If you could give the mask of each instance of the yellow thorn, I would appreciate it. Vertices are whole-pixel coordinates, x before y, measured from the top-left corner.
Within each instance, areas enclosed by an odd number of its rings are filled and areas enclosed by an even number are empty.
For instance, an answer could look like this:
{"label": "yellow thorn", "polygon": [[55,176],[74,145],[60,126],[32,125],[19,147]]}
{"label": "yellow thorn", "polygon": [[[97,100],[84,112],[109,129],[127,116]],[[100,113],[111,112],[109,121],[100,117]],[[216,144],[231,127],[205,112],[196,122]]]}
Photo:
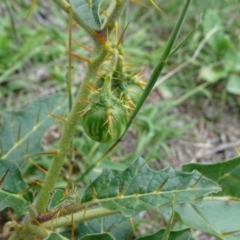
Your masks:
{"label": "yellow thorn", "polygon": [[105,46],[106,42],[105,38],[104,40],[103,37],[98,33],[99,32],[93,31],[93,33],[95,36],[103,46]]}
{"label": "yellow thorn", "polygon": [[129,219],[133,232],[135,233],[135,228],[134,224],[133,219],[131,216]]}
{"label": "yellow thorn", "polygon": [[142,186],[135,195],[138,196],[141,192],[143,188],[143,186]]}
{"label": "yellow thorn", "polygon": [[139,172],[147,163],[147,161],[145,161],[140,167],[136,169],[135,174],[139,173]]}
{"label": "yellow thorn", "polygon": [[45,114],[51,115],[50,116],[55,118],[61,121],[66,122],[66,118],[64,118],[62,117],[48,112],[48,113]]}
{"label": "yellow thorn", "polygon": [[86,61],[84,62],[91,63],[91,60],[87,58],[76,55],[72,53],[67,52],[69,55],[79,60]]}
{"label": "yellow thorn", "polygon": [[42,230],[47,234],[48,234],[48,230],[41,225],[36,219],[33,219]]}
{"label": "yellow thorn", "polygon": [[18,132],[18,133],[16,141],[17,145],[20,141],[21,139],[21,126],[19,123]]}
{"label": "yellow thorn", "polygon": [[103,14],[107,19],[109,17],[106,11],[105,10],[101,10],[101,14]]}
{"label": "yellow thorn", "polygon": [[159,193],[168,180],[169,178],[168,176],[161,185],[157,188],[155,192],[158,193]]}
{"label": "yellow thorn", "polygon": [[130,22],[128,22],[128,23],[124,29],[121,35],[117,44],[116,43],[116,48],[118,48],[121,42],[126,31],[128,27]]}
{"label": "yellow thorn", "polygon": [[22,196],[27,193],[27,191],[33,186],[37,184],[34,182],[32,182],[28,187],[18,194],[21,196]]}
{"label": "yellow thorn", "polygon": [[73,216],[73,212],[71,215],[71,240],[75,240],[75,236],[74,232],[75,228],[75,224]]}
{"label": "yellow thorn", "polygon": [[230,235],[235,233],[240,232],[240,230],[236,230],[236,231],[225,232],[221,232],[221,235],[224,236]]}
{"label": "yellow thorn", "polygon": [[0,186],[1,188],[2,184],[4,181],[10,169],[10,167],[4,174],[0,181]]}
{"label": "yellow thorn", "polygon": [[203,175],[200,175],[200,176],[197,180],[193,185],[191,188],[192,189],[194,189],[198,183],[201,179]]}
{"label": "yellow thorn", "polygon": [[50,152],[46,152],[35,154],[35,156],[49,155],[51,155],[57,156],[58,155],[58,151],[48,151]]}
{"label": "yellow thorn", "polygon": [[147,8],[149,7],[140,2],[136,0],[131,0],[131,2],[139,5],[143,7]]}
{"label": "yellow thorn", "polygon": [[73,152],[80,156],[83,156],[83,154],[82,154],[76,150],[72,148],[69,148],[69,151]]}
{"label": "yellow thorn", "polygon": [[86,46],[83,44],[77,41],[73,40],[73,42],[82,47],[86,50],[90,52],[92,52],[92,49],[90,47]]}
{"label": "yellow thorn", "polygon": [[34,162],[33,160],[29,158],[30,162],[40,171],[44,174],[46,175],[47,173],[47,171],[43,168]]}
{"label": "yellow thorn", "polygon": [[154,1],[155,0],[150,0],[150,1],[157,10],[161,13],[164,13],[162,11],[157,5]]}
{"label": "yellow thorn", "polygon": [[94,188],[91,182],[90,185],[90,186],[92,194],[92,199],[95,200],[96,198],[96,196]]}
{"label": "yellow thorn", "polygon": [[117,43],[118,37],[118,30],[119,32],[118,24],[116,21],[114,24],[115,40]]}
{"label": "yellow thorn", "polygon": [[79,114],[83,116],[84,115],[92,109],[85,109],[76,113]]}
{"label": "yellow thorn", "polygon": [[33,0],[31,4],[30,8],[25,19],[27,20],[33,9],[37,1],[35,0]]}
{"label": "yellow thorn", "polygon": [[36,118],[35,125],[38,125],[40,116],[41,108],[41,106],[38,111],[37,117]]}
{"label": "yellow thorn", "polygon": [[90,0],[85,0],[86,2],[89,6],[90,7],[92,7],[92,4]]}
{"label": "yellow thorn", "polygon": [[140,80],[135,82],[137,83],[135,84],[140,85],[140,87],[144,88],[147,84],[146,82]]}
{"label": "yellow thorn", "polygon": [[119,190],[119,195],[120,197],[123,196],[123,192],[124,184],[124,180],[123,180]]}

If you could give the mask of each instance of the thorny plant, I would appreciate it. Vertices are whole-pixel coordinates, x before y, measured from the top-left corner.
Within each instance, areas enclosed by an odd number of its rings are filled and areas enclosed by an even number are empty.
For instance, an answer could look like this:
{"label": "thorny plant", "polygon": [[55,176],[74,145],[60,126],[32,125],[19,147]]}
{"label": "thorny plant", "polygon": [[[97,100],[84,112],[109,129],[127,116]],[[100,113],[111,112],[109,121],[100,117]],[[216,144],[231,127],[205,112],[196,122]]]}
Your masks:
{"label": "thorny plant", "polygon": [[[172,50],[176,39],[191,1],[187,0],[173,30],[168,42],[148,82],[141,80],[141,72],[133,72],[127,68],[131,64],[127,61],[121,43],[128,24],[118,38],[118,20],[130,0],[116,0],[104,4],[105,8],[101,10],[101,0],[53,0],[57,5],[69,15],[68,29],[69,33],[67,85],[68,89],[68,104],[69,112],[66,118],[59,115],[63,106],[62,99],[55,97],[53,103],[49,100],[43,101],[38,109],[28,108],[37,116],[29,123],[32,127],[25,129],[21,123],[20,117],[25,116],[24,112],[5,114],[2,131],[0,135],[1,144],[0,193],[0,211],[8,207],[13,209],[17,215],[25,214],[20,223],[15,221],[13,215],[8,225],[12,227],[13,231],[9,239],[67,239],[66,237],[73,239],[129,239],[129,223],[127,230],[120,224],[128,219],[134,227],[133,217],[143,210],[151,209],[163,215],[168,222],[166,229],[161,229],[153,235],[149,235],[146,239],[190,239],[190,227],[203,230],[222,239],[229,239],[225,236],[233,236],[238,233],[237,226],[232,230],[220,228],[214,225],[215,220],[210,219],[208,224],[197,219],[199,212],[206,215],[213,203],[223,204],[231,199],[226,197],[217,198],[217,194],[220,190],[216,182],[220,181],[221,173],[218,179],[213,177],[205,170],[190,164],[182,168],[186,172],[179,172],[169,168],[156,172],[150,169],[142,158],[138,158],[133,164],[117,175],[109,170],[105,170],[84,190],[77,190],[69,184],[65,191],[56,187],[61,170],[69,152],[73,153],[72,142],[76,128],[80,123],[87,136],[101,144],[108,143],[112,144],[108,150],[93,163],[89,165],[87,169],[77,180],[81,183],[85,176],[91,172],[122,139],[150,93],[169,57],[177,51],[181,43]],[[32,163],[46,175],[43,183],[35,181],[27,186],[19,169],[23,161],[36,153],[34,140],[29,140],[31,135],[35,136],[38,131],[43,132],[51,123],[49,119],[57,119],[63,123],[62,135],[57,148],[53,151],[37,155],[49,154],[53,156],[53,161],[47,172],[35,163]],[[77,24],[83,28],[92,40],[94,44],[93,50],[86,47],[91,53],[91,58],[75,55],[72,51],[72,24]],[[72,57],[85,61],[87,65],[87,71],[76,96],[73,100],[71,91],[72,69]],[[17,138],[4,142],[5,135],[17,121]],[[173,231],[171,229],[174,217],[183,223],[183,228]],[[35,192],[33,197],[31,189],[35,184],[40,184],[40,191]],[[200,208],[195,205],[198,201],[203,201],[205,208]],[[71,231],[63,233],[63,228],[71,225]],[[81,222],[88,222],[89,230],[85,229]],[[33,1],[28,14],[28,18],[36,2]],[[41,113],[46,107],[48,113],[47,117]],[[161,11],[154,1],[150,0],[153,6]],[[211,199],[205,196],[211,193],[215,195]],[[139,1],[131,1],[140,5],[146,6]],[[196,171],[190,173],[194,168],[198,169],[202,174]],[[98,223],[93,219],[101,219]],[[110,221],[106,216],[112,216]],[[54,230],[61,229],[60,233]],[[98,230],[90,230],[97,227]],[[9,126],[5,123],[9,121]],[[44,125],[44,129],[39,128]]]}

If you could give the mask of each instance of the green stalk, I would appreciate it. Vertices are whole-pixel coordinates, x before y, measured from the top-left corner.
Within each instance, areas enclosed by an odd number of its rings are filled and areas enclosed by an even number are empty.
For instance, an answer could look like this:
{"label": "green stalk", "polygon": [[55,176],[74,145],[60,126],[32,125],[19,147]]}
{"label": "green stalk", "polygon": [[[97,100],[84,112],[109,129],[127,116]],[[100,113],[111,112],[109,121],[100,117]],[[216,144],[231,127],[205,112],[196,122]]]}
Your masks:
{"label": "green stalk", "polygon": [[151,75],[147,85],[132,115],[128,123],[126,130],[124,134],[125,134],[128,129],[147,98],[154,86],[164,67],[167,62],[173,46],[176,39],[180,31],[182,25],[189,6],[191,2],[191,0],[186,0],[186,2],[182,11],[178,18],[177,22],[172,32],[165,48],[161,56],[158,64],[155,68]]}
{"label": "green stalk", "polygon": [[86,211],[84,210],[76,213],[63,216],[56,219],[53,219],[46,222],[42,224],[42,226],[48,229],[51,229],[51,227],[55,228],[62,227],[69,225],[71,225],[72,221],[72,217],[75,223],[79,223],[84,221],[88,221],[92,219],[99,218],[119,213],[121,212],[117,210],[109,210],[105,208],[99,207],[95,209],[90,209]]}
{"label": "green stalk", "polygon": [[[88,221],[92,219],[99,218],[120,213],[119,211],[115,210],[110,210],[100,207],[98,208],[85,211],[86,210],[82,211],[72,214],[71,214],[61,217],[42,223],[40,227],[31,223],[29,223],[26,227],[28,231],[28,235],[26,232],[20,233],[20,235],[16,234],[16,233],[9,239],[12,240],[20,240],[19,236],[23,239],[26,240],[34,239],[32,235],[38,236],[45,237],[49,234],[55,229],[61,227],[67,226],[72,224],[72,220],[76,224],[84,221]],[[48,231],[42,229],[51,229],[51,231],[46,230]],[[28,236],[31,234],[31,237]]]}
{"label": "green stalk", "polygon": [[[54,188],[67,153],[75,130],[80,118],[80,112],[87,106],[87,102],[82,99],[86,98],[89,94],[88,87],[89,82],[97,78],[97,73],[100,66],[105,59],[108,53],[105,49],[103,45],[98,41],[93,30],[88,27],[79,17],[73,10],[72,18],[90,34],[94,41],[95,45],[93,53],[94,53],[94,57],[88,65],[88,69],[79,91],[76,98],[75,103],[68,116],[64,125],[64,130],[57,150],[57,154],[55,157],[46,177],[39,194],[36,204],[36,209],[40,212],[46,212],[46,207],[49,200],[49,192]],[[116,11],[114,15],[112,12],[111,18],[109,22],[116,20],[122,12],[129,0],[125,0],[117,4],[113,11]],[[54,0],[62,9],[68,13],[71,7],[67,1],[63,0]],[[104,29],[107,31],[107,28]]]}
{"label": "green stalk", "polygon": [[61,169],[70,145],[76,127],[79,121],[80,117],[79,113],[86,107],[87,103],[83,100],[89,93],[88,88],[88,84],[92,79],[96,79],[96,75],[99,67],[105,58],[108,52],[102,51],[98,58],[89,64],[87,72],[80,89],[76,98],[75,103],[68,116],[64,125],[64,130],[58,147],[57,154],[55,157],[46,177],[38,197],[36,204],[36,209],[41,212],[45,212],[46,208],[49,198],[49,193],[54,187]]}

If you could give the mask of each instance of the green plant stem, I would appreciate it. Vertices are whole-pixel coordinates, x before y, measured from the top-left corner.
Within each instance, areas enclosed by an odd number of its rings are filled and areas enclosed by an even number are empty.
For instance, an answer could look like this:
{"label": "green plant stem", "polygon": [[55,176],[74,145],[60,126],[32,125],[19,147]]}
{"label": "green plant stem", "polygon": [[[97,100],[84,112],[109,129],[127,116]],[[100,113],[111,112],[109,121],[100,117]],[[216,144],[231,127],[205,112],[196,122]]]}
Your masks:
{"label": "green plant stem", "polygon": [[[30,231],[31,236],[30,238],[33,239],[33,234],[36,236],[47,237],[47,235],[51,233],[51,231],[45,230],[42,229],[51,229],[53,230],[57,228],[67,226],[72,224],[73,220],[75,224],[78,223],[85,221],[89,221],[89,220],[102,217],[117,214],[121,213],[120,212],[116,210],[110,210],[103,208],[100,207],[98,208],[85,211],[86,210],[82,211],[72,214],[71,214],[51,220],[48,221],[41,224],[41,227],[38,226],[33,224],[29,224],[24,227],[27,228],[21,233],[20,234],[22,235],[20,235],[22,239],[27,240],[29,239],[29,233]],[[14,233],[9,240],[19,240],[19,235],[15,233]],[[27,235],[26,230],[27,229],[28,230],[28,234]]]}
{"label": "green plant stem", "polygon": [[129,0],[122,0],[118,2],[115,5],[114,10],[113,8],[112,12],[108,18],[104,26],[102,31],[104,36],[106,37],[109,32],[114,28],[114,25],[117,20],[122,13],[123,13],[125,8],[126,8],[127,4],[129,4]]}
{"label": "green plant stem", "polygon": [[155,68],[151,75],[147,85],[142,96],[141,97],[128,123],[126,130],[124,134],[125,134],[128,129],[147,98],[152,90],[165,65],[167,62],[173,46],[176,39],[180,31],[182,25],[189,6],[191,2],[191,0],[186,0],[186,2],[182,11],[173,30],[165,48],[161,56],[158,64]]}
{"label": "green plant stem", "polygon": [[[105,59],[108,53],[105,48],[100,42],[95,40],[94,42],[95,44],[93,52],[94,54],[93,58],[88,65],[88,69],[79,91],[72,109],[68,116],[64,125],[64,129],[58,148],[57,153],[50,168],[40,191],[36,204],[36,209],[40,212],[45,213],[47,204],[49,200],[49,193],[54,187],[63,164],[64,160],[69,149],[70,144],[75,130],[81,116],[80,112],[86,107],[88,103],[84,100],[89,96],[88,83],[97,78],[97,74],[99,67]],[[72,15],[73,19],[80,25],[96,40],[96,37],[93,30],[86,26],[80,18],[73,12]],[[118,4],[115,8],[116,13],[111,18],[112,20],[117,18],[121,13],[128,2],[128,0],[125,0]],[[71,6],[64,0],[54,0],[62,9],[68,13]]]}
{"label": "green plant stem", "polygon": [[91,80],[95,79],[99,67],[103,61],[107,54],[107,52],[103,50],[100,55],[96,59],[89,63],[87,72],[80,89],[76,98],[75,103],[68,116],[64,125],[64,129],[58,148],[57,153],[50,168],[43,184],[36,203],[36,209],[41,212],[45,212],[46,208],[49,198],[49,193],[54,187],[57,180],[66,155],[69,149],[70,144],[73,137],[74,132],[77,125],[81,116],[80,112],[86,107],[87,103],[83,99],[89,95],[88,85]]}
{"label": "green plant stem", "polygon": [[121,212],[117,210],[110,210],[100,207],[99,208],[87,210],[87,211],[84,210],[76,213],[63,216],[56,219],[50,220],[46,222],[45,222],[41,225],[49,230],[52,226],[53,228],[54,229],[60,227],[65,227],[63,226],[71,225],[72,221],[72,217],[75,223],[79,223],[84,221],[88,221],[92,219],[99,218],[119,213]]}

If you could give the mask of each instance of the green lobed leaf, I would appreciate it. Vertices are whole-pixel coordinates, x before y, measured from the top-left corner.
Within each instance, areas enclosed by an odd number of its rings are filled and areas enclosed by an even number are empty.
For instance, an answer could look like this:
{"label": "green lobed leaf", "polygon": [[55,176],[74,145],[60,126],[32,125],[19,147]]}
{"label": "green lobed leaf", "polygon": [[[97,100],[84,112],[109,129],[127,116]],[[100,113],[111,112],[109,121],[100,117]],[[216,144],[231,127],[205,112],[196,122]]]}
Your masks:
{"label": "green lobed leaf", "polygon": [[[129,237],[132,231],[131,225],[128,219],[123,216],[120,214],[116,214],[114,215],[108,216],[101,218],[95,219],[85,222],[79,224],[75,226],[75,228],[74,235],[76,239],[83,237],[88,234],[89,235],[95,234],[103,232],[107,232],[109,233],[117,240],[129,239]],[[71,237],[71,233],[70,231],[66,231],[62,233],[61,234],[66,237],[69,238]]]}
{"label": "green lobed leaf", "polygon": [[222,190],[214,195],[225,196],[230,196],[240,198],[240,187],[239,189],[240,183],[240,157],[235,158],[227,161],[210,164],[189,163],[182,165],[181,169],[185,172],[190,172],[196,170],[203,174],[206,177],[216,182],[221,186]]}
{"label": "green lobed leaf", "polygon": [[5,160],[0,160],[0,178],[2,182],[0,189],[0,211],[1,211],[7,207],[9,207],[19,212],[20,213],[24,213],[26,209],[27,206],[29,206],[32,200],[32,196],[31,192],[28,192],[22,196],[23,191],[27,189],[28,186],[23,179],[20,171],[18,167],[15,163]]}
{"label": "green lobed leaf", "polygon": [[240,79],[238,75],[234,75],[232,73],[229,77],[228,82],[227,80],[226,90],[230,93],[238,95],[240,95]]}
{"label": "green lobed leaf", "polygon": [[240,240],[240,223],[239,219],[240,213],[240,200],[227,197],[205,197],[202,202],[202,206],[198,206],[185,203],[177,206],[176,211],[179,215],[185,225],[192,228],[198,229],[205,232],[215,236],[223,240]]}
{"label": "green lobed leaf", "polygon": [[129,217],[135,215],[143,210],[150,209],[162,213],[165,217],[169,219],[172,209],[171,201],[174,196],[175,200],[175,204],[186,202],[196,203],[195,199],[200,198],[211,193],[221,191],[217,184],[203,176],[196,171],[189,173],[179,172],[171,168],[167,168],[160,171],[151,170],[143,159],[140,156],[133,164],[120,174],[116,176],[113,175],[111,171],[105,170],[85,191],[82,198],[82,203],[88,202],[90,201],[99,203],[101,206],[110,210],[119,210],[124,216]]}
{"label": "green lobed leaf", "polygon": [[[189,228],[185,229],[184,229],[176,231],[171,231],[169,236],[168,240],[186,240],[190,239],[191,233]],[[165,229],[160,229],[160,230],[156,232],[153,234],[137,238],[136,240],[158,240],[162,239],[164,235]]]}
{"label": "green lobed leaf", "polygon": [[80,240],[115,240],[115,239],[111,234],[107,233],[99,233],[101,234],[97,234],[87,235],[79,239]]}
{"label": "green lobed leaf", "polygon": [[19,165],[27,156],[32,155],[43,152],[43,149],[41,145],[41,139],[43,135],[50,126],[57,122],[58,120],[48,115],[49,112],[56,115],[62,115],[66,110],[65,106],[64,95],[58,94],[47,98],[33,102],[29,106],[22,110],[17,112],[4,112],[1,114],[3,118],[2,124],[2,128],[0,130],[0,140],[1,158],[4,159],[15,162]]}
{"label": "green lobed leaf", "polygon": [[45,238],[43,239],[46,240],[70,240],[56,233],[52,233]]}
{"label": "green lobed leaf", "polygon": [[90,1],[82,0],[70,0],[70,3],[72,8],[85,23],[90,27],[97,30],[100,30],[102,26],[99,13],[101,1],[103,0],[88,0]]}
{"label": "green lobed leaf", "polygon": [[49,201],[48,208],[47,206],[48,211],[50,211],[58,207],[64,203],[66,202],[70,202],[75,201],[75,197],[70,195],[68,196],[66,196],[66,195],[62,189],[56,189],[52,192],[51,197]]}

